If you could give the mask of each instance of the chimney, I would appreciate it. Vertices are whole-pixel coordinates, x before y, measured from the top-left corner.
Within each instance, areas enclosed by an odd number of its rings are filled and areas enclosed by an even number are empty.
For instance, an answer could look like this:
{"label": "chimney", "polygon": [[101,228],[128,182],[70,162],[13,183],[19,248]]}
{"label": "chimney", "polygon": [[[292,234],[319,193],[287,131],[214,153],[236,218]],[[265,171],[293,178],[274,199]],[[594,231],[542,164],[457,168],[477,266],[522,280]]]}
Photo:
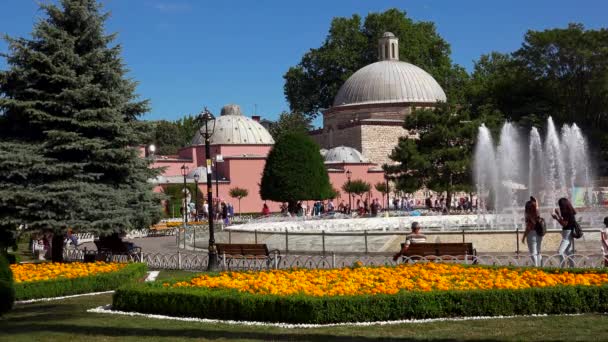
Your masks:
{"label": "chimney", "polygon": [[260,119],[261,117],[257,115],[253,115],[255,116],[252,116],[252,119],[257,122],[260,122]]}

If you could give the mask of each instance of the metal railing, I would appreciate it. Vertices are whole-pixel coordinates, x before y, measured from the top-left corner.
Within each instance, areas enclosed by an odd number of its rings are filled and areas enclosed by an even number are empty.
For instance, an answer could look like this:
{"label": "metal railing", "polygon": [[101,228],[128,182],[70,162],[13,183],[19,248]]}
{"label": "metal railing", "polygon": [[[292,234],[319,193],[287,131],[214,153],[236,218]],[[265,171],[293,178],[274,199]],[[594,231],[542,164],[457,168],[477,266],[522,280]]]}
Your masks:
{"label": "metal railing", "polygon": [[[524,267],[533,266],[534,262],[529,255],[486,255],[468,256],[464,259],[456,256],[443,256],[430,259],[419,256],[403,257],[396,262],[390,255],[341,255],[334,253],[323,255],[316,255],[294,254],[283,255],[276,253],[267,258],[257,258],[220,255],[220,266],[222,270],[251,270],[300,268],[315,269],[327,269],[349,267],[354,266],[357,262],[364,266],[389,266],[403,263],[426,262],[454,263],[505,266],[519,266]],[[173,253],[142,252],[137,254],[127,255],[113,255],[110,260],[118,262],[142,262],[152,269],[168,269],[202,271],[207,270],[208,258],[207,253],[185,253],[178,251]],[[604,254],[590,254],[586,255],[578,254],[563,257],[557,254],[551,255],[542,255],[542,267],[559,267],[596,268],[603,267],[605,263]],[[64,259],[71,261],[83,261],[85,254],[90,253],[85,250],[72,249],[64,251]]]}
{"label": "metal railing", "polygon": [[[259,235],[284,235],[284,248],[278,248],[286,254],[290,253],[289,242],[289,237],[300,236],[307,236],[313,238],[317,238],[320,243],[321,248],[320,252],[324,254],[336,251],[326,249],[326,241],[328,237],[353,237],[363,243],[365,254],[370,253],[379,252],[370,250],[369,239],[374,237],[383,236],[402,236],[405,240],[405,236],[411,233],[406,231],[373,231],[339,232],[328,232],[324,231],[316,232],[295,232],[287,230],[274,232],[260,231],[255,230],[253,231],[233,229],[228,231],[228,244],[233,242],[232,234],[235,233],[253,235],[253,241],[256,245],[260,242]],[[427,237],[438,236],[461,236],[463,243],[470,241],[472,236],[487,235],[512,236],[515,240],[515,245],[516,249],[513,252],[518,254],[527,252],[527,247],[521,248],[521,241],[524,231],[520,228],[513,230],[469,230],[465,229],[446,231],[427,231],[423,232]],[[553,229],[546,232],[547,235],[563,233],[561,229]],[[601,229],[585,229],[584,233],[600,233]],[[573,245],[573,249],[576,244],[576,239]],[[277,249],[277,246],[272,247]]]}

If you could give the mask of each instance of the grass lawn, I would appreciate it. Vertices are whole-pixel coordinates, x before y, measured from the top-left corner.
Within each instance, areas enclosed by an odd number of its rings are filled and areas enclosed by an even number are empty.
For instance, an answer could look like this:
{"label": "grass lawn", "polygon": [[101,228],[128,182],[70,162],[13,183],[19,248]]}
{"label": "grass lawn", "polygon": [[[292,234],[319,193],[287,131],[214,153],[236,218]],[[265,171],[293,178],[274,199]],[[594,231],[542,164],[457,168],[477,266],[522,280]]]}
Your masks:
{"label": "grass lawn", "polygon": [[141,341],[143,337],[148,341],[186,340],[195,339],[205,341],[239,340],[244,341],[290,340],[295,341],[381,341],[442,341],[475,340],[566,341],[589,341],[608,340],[608,315],[565,316],[487,320],[479,321],[444,322],[364,327],[336,327],[312,329],[286,329],[266,327],[243,327],[230,325],[193,323],[113,315],[87,313],[86,309],[111,303],[110,294],[23,305],[17,305],[12,312],[0,318],[0,341],[123,341]]}

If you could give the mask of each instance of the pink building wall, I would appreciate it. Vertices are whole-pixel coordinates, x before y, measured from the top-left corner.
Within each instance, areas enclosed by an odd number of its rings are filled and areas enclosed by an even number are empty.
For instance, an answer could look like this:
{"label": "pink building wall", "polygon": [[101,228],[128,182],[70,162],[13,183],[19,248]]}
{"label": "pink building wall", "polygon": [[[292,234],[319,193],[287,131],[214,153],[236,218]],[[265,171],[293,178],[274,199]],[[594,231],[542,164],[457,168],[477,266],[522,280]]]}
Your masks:
{"label": "pink building wall", "polygon": [[[249,195],[241,200],[241,213],[261,212],[264,201],[260,198],[259,187],[267,155],[272,147],[271,145],[223,145],[219,146],[211,146],[210,153],[212,157],[221,153],[225,161],[218,164],[219,196],[222,200],[232,203],[237,214],[239,210],[238,200],[230,197],[229,192],[231,188],[238,187],[248,189]],[[342,199],[348,205],[348,196],[343,192],[342,187],[347,181],[346,169],[352,172],[351,180],[363,180],[369,183],[372,188],[370,192],[371,198],[378,198],[384,206],[381,193],[375,190],[374,185],[379,182],[384,182],[384,174],[382,170],[371,169],[377,165],[366,163],[341,163],[325,165],[329,168],[328,173],[332,186],[341,193],[334,203],[336,208]],[[167,167],[163,174],[165,176],[181,176],[181,168],[184,164],[191,170],[198,166],[205,166],[205,159],[204,146],[195,146],[180,149],[179,154],[180,159],[162,159],[162,155],[157,157],[152,167]],[[278,212],[281,203],[266,201],[272,212]],[[202,179],[199,188],[200,194],[206,194],[206,179]],[[214,174],[212,188],[214,197],[216,197],[216,183]],[[155,191],[162,192],[162,184],[155,187]],[[353,208],[356,202],[356,197],[352,202]],[[312,206],[312,201],[308,201],[308,206]]]}

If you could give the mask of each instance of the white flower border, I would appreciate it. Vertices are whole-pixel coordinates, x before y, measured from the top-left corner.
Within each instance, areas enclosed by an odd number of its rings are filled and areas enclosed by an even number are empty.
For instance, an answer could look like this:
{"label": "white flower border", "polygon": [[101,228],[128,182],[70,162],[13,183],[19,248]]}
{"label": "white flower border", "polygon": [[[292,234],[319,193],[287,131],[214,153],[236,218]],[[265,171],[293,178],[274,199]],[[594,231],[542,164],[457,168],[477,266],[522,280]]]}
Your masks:
{"label": "white flower border", "polygon": [[27,304],[39,302],[45,302],[58,300],[67,299],[86,296],[93,296],[105,294],[114,293],[114,291],[104,291],[102,292],[96,292],[80,294],[66,296],[56,297],[43,298],[27,300],[15,301],[15,304]]}
{"label": "white flower border", "polygon": [[[74,298],[86,296],[92,296],[106,294],[115,293],[112,289],[111,291],[94,292],[90,293],[79,294],[66,296],[55,297],[43,298],[27,300],[15,301],[15,304],[27,304],[41,302],[45,302],[59,300]],[[155,281],[158,276],[160,271],[148,271],[148,274],[145,280],[147,282]]]}
{"label": "white flower border", "polygon": [[[121,315],[135,317],[144,317],[154,319],[158,319],[178,321],[217,324],[237,325],[246,326],[258,326],[275,327],[289,329],[301,329],[346,326],[357,326],[361,327],[372,326],[380,326],[402,324],[417,324],[438,322],[451,321],[469,321],[480,320],[503,319],[526,317],[547,317],[550,315],[544,314],[523,315],[503,316],[482,316],[464,317],[442,318],[420,319],[409,319],[389,321],[361,322],[332,323],[326,324],[299,324],[267,322],[251,321],[239,321],[231,320],[209,319],[190,317],[180,317],[152,314],[147,314],[136,312],[129,312],[112,310],[110,304],[86,310],[90,313]],[[565,314],[560,316],[577,316],[583,314]]]}

